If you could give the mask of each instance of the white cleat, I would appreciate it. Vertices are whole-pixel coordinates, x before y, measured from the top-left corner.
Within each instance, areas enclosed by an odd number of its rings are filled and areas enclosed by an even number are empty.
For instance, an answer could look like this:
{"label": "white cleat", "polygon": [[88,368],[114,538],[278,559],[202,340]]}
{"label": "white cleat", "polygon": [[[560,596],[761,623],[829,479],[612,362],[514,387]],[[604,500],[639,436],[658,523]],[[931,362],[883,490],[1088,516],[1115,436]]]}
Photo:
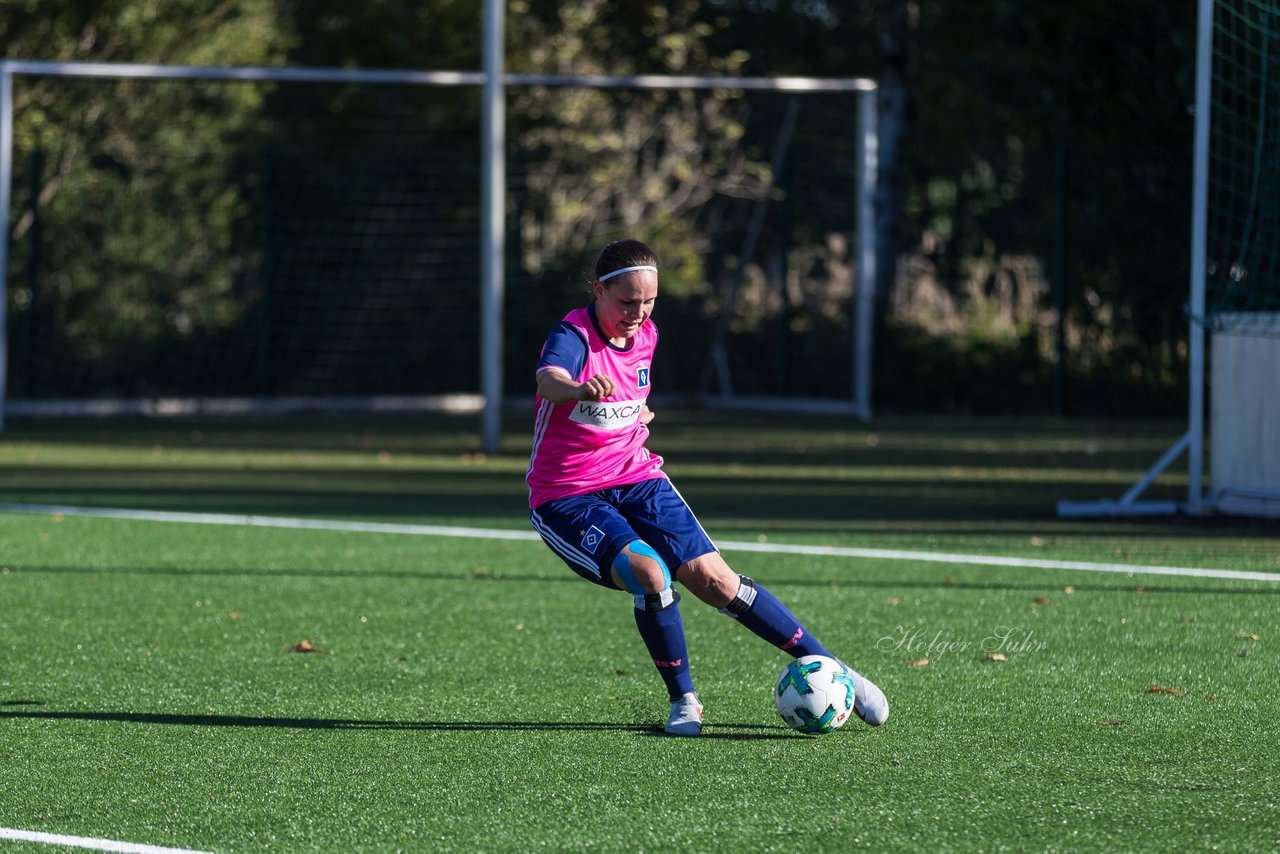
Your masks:
{"label": "white cleat", "polygon": [[696,736],[700,734],[702,727],[702,714],[703,708],[695,693],[689,691],[672,703],[670,717],[664,728],[666,733],[678,736]]}
{"label": "white cleat", "polygon": [[869,725],[878,727],[886,721],[889,715],[889,705],[883,692],[876,685],[843,662],[841,663],[853,678],[855,697],[854,711],[859,718]]}

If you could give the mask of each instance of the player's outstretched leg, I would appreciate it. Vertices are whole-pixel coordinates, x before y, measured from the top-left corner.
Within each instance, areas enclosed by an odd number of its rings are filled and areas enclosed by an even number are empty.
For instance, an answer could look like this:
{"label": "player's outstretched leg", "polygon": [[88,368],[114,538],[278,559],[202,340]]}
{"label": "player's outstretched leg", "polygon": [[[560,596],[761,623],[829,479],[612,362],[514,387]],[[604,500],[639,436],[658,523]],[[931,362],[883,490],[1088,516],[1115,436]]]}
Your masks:
{"label": "player's outstretched leg", "polygon": [[[814,654],[837,658],[813,637],[780,601],[765,588],[746,576],[739,576],[738,591],[721,612],[736,619],[754,633],[795,657]],[[887,720],[889,709],[886,697],[878,687],[851,667],[841,662],[853,677],[855,697],[855,712],[861,720],[873,726],[879,726]]]}
{"label": "player's outstretched leg", "polygon": [[816,638],[811,635],[791,612],[769,591],[746,576],[739,576],[738,590],[728,604],[720,608],[720,612],[735,619],[758,636],[796,658],[808,655],[820,655],[835,658]]}
{"label": "player's outstretched leg", "polygon": [[665,684],[671,701],[671,709],[668,721],[664,728],[667,733],[680,736],[694,736],[700,734],[702,726],[702,707],[695,694],[689,667],[687,647],[679,606],[679,595],[672,589],[669,571],[657,552],[643,541],[636,540],[620,551],[612,564],[616,581],[634,595],[636,625],[657,669]]}

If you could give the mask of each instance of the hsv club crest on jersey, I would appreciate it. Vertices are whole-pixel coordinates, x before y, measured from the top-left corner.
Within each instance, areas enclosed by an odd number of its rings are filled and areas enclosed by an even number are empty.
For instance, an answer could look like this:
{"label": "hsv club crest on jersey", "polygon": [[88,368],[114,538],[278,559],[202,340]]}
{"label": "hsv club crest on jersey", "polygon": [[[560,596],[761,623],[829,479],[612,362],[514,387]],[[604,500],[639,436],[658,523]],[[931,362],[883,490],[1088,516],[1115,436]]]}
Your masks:
{"label": "hsv club crest on jersey", "polygon": [[[530,506],[534,508],[552,499],[663,477],[661,456],[650,453],[644,446],[649,431],[640,418],[649,393],[650,367],[659,334],[651,319],[644,322],[625,348],[615,347],[602,336],[588,307],[571,311],[545,344],[538,370],[551,366],[564,368],[577,382],[604,373],[615,380],[615,394],[601,401],[573,401],[555,405],[538,396],[536,402],[535,432],[527,480],[530,490]],[[547,459],[559,460],[558,466],[545,463]]]}

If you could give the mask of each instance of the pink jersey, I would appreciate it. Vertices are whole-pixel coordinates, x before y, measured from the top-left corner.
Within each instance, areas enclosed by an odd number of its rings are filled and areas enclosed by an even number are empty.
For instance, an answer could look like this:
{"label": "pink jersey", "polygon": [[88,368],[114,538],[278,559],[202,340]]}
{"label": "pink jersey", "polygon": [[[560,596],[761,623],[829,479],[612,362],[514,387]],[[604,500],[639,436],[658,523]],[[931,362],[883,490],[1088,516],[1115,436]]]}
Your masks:
{"label": "pink jersey", "polygon": [[650,389],[650,367],[658,336],[656,326],[647,318],[624,349],[613,345],[603,338],[588,308],[579,308],[567,314],[558,330],[570,349],[576,349],[580,337],[586,357],[576,375],[566,360],[549,354],[550,337],[538,369],[552,364],[566,368],[578,383],[601,373],[614,379],[615,393],[602,401],[574,401],[554,405],[537,394],[533,444],[527,480],[530,490],[530,507],[535,508],[549,500],[667,476],[661,471],[662,458],[644,448],[649,433],[640,416]]}

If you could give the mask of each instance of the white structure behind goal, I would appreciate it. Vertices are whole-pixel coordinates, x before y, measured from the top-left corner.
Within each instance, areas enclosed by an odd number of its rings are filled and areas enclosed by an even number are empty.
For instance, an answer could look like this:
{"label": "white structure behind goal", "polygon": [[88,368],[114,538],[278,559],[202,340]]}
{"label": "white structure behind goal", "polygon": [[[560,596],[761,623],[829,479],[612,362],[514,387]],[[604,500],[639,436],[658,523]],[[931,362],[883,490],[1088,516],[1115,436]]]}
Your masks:
{"label": "white structure behind goal", "polygon": [[[1229,514],[1280,518],[1280,338],[1249,335],[1228,323],[1213,333],[1211,346],[1210,473],[1209,501],[1218,511]],[[1280,322],[1280,317],[1271,317],[1272,322]]]}

